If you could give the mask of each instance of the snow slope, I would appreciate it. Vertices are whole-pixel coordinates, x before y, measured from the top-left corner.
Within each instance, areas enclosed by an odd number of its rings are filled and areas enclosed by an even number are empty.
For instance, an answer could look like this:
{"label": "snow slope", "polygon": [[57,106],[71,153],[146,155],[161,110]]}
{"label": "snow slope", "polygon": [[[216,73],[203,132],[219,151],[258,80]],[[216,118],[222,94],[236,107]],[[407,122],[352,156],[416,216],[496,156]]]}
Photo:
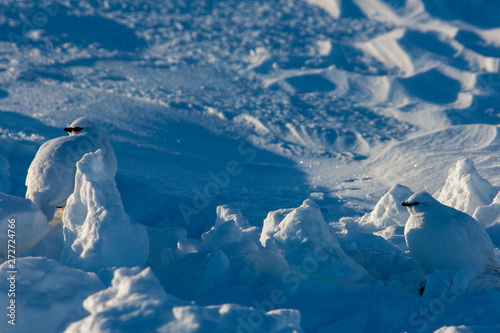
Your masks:
{"label": "snow slope", "polygon": [[[196,0],[189,1],[131,0],[30,1],[0,0],[0,192],[23,199],[27,169],[41,144],[63,134],[62,129],[79,117],[88,116],[107,133],[119,161],[115,184],[100,168],[97,156],[84,158],[77,181],[81,184],[67,208],[65,228],[53,228],[37,245],[18,255],[18,301],[19,330],[103,332],[109,329],[126,332],[129,326],[148,331],[283,331],[328,332],[475,331],[499,329],[500,280],[491,274],[469,282],[462,272],[437,271],[428,278],[429,293],[419,298],[418,287],[425,276],[419,272],[404,243],[403,229],[407,215],[397,204],[405,196],[423,190],[479,219],[498,248],[500,244],[500,226],[498,222],[500,73],[500,7],[495,1],[405,0],[280,0],[276,1]],[[19,210],[15,198],[0,202],[2,215]],[[8,290],[8,261],[0,266],[1,290]],[[40,212],[26,204],[22,219],[40,217]],[[117,248],[125,238],[134,255],[121,255]],[[464,288],[446,291],[445,282],[456,278]],[[0,293],[1,304],[9,301],[6,291]],[[1,331],[13,328],[0,319]],[[37,219],[31,231],[42,230]]]}

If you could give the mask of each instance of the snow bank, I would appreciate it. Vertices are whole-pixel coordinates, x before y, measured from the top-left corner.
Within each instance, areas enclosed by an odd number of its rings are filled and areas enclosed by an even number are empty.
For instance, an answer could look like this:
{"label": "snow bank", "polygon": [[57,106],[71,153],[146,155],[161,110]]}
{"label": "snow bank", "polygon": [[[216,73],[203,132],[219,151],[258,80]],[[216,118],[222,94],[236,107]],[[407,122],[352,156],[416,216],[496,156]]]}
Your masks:
{"label": "snow bank", "polygon": [[75,181],[75,191],[69,198],[63,215],[65,243],[61,257],[61,261],[75,267],[90,271],[97,271],[101,268],[108,267],[124,267],[143,266],[148,256],[149,248],[147,233],[144,226],[133,223],[125,212],[113,176],[104,163],[103,153],[100,149],[94,153],[87,153],[77,164],[77,169]]}
{"label": "snow bank", "polygon": [[474,212],[473,217],[484,227],[482,228],[487,228],[493,225],[497,222],[500,222],[500,192],[494,197],[492,204],[477,207]]}
{"label": "snow bank", "polygon": [[256,227],[252,227],[245,218],[244,218],[239,210],[225,205],[217,206],[217,218],[214,227],[213,227],[202,235],[202,240],[205,247],[210,250],[213,250],[225,244],[236,242],[243,240],[253,240],[257,242],[259,237],[260,229]]}
{"label": "snow bank", "polygon": [[275,249],[282,254],[296,273],[303,277],[307,276],[312,279],[318,279],[336,282],[348,283],[358,281],[367,276],[367,272],[344,253],[335,236],[324,221],[320,209],[314,201],[306,199],[301,206],[293,210],[287,209],[270,212],[265,220],[260,240],[261,244],[267,249]]}
{"label": "snow bank", "polygon": [[407,209],[401,205],[409,197],[414,193],[409,188],[398,184],[396,184],[385,194],[381,198],[375,206],[372,212],[365,214],[358,222],[367,229],[384,229],[390,226],[396,225],[403,226],[409,217],[409,213]]}
{"label": "snow bank", "polygon": [[[88,273],[62,265],[55,261],[44,258],[35,257],[17,258],[15,268],[18,272],[15,277],[16,325],[12,326],[8,324],[5,314],[0,322],[0,331],[5,333],[10,332],[62,332],[69,323],[84,318],[87,314],[82,305],[83,300],[90,295],[104,288],[104,286],[98,277],[93,273]],[[0,304],[7,306],[10,302],[7,291],[11,288],[9,278],[11,269],[7,262],[0,266],[0,289],[5,292],[0,292]]]}
{"label": "snow bank", "polygon": [[254,309],[233,304],[225,304],[214,306],[201,306],[182,301],[166,293],[155,276],[149,268],[142,270],[136,268],[121,268],[116,270],[110,287],[87,298],[83,304],[84,308],[90,312],[89,316],[69,326],[65,333],[108,331],[127,332],[291,332],[300,332],[300,314],[295,310],[276,310],[263,313]]}
{"label": "snow bank", "polygon": [[458,160],[454,168],[450,168],[448,177],[444,186],[440,191],[437,200],[446,205],[455,208],[472,216],[477,207],[487,205],[491,203],[497,191],[490,183],[479,175],[471,159]]}
{"label": "snow bank", "polygon": [[[47,222],[47,218],[37,206],[36,206],[28,199],[12,196],[0,192],[0,257],[6,258],[9,244],[15,246],[16,253],[11,253],[15,255],[27,249],[33,245],[50,231],[51,227]],[[13,240],[9,243],[7,242]]]}

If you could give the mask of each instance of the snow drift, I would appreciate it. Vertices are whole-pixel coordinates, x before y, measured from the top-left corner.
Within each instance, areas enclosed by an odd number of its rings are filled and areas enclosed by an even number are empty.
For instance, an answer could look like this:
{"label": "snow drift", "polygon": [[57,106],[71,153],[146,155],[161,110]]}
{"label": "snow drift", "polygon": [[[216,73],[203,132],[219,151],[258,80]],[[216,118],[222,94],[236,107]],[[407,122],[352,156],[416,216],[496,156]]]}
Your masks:
{"label": "snow drift", "polygon": [[[71,268],[61,264],[56,261],[44,258],[27,257],[29,258],[17,258],[16,263],[15,294],[17,319],[15,326],[8,324],[6,319],[0,321],[0,331],[5,333],[30,332],[62,332],[69,323],[81,319],[87,315],[82,305],[85,298],[104,288],[103,282],[94,274]],[[10,282],[7,278],[11,277],[9,263],[5,262],[0,267],[0,289],[8,292]],[[7,292],[1,292],[0,297],[0,303],[4,305],[9,303]]]}
{"label": "snow drift", "polygon": [[143,266],[147,259],[149,251],[147,232],[143,225],[133,223],[125,212],[113,176],[104,163],[102,149],[92,153],[87,153],[77,164],[74,193],[68,198],[67,205],[63,215],[65,243],[61,257],[63,263],[88,271],[97,271],[102,268],[109,267],[124,267]]}
{"label": "snow drift", "polygon": [[30,200],[18,197],[8,195],[4,193],[0,193],[0,257],[7,258],[8,245],[11,245],[15,251],[11,253],[13,257],[32,246],[46,234],[50,231],[51,227],[47,222],[47,218],[38,207],[33,204]]}
{"label": "snow drift", "polygon": [[87,298],[83,303],[84,308],[91,314],[83,319],[70,325],[64,333],[74,333],[112,331],[121,332],[222,332],[278,332],[283,333],[290,332],[300,332],[300,314],[295,310],[282,309],[262,313],[254,309],[233,304],[225,304],[206,307],[189,303],[166,293],[155,276],[149,268],[142,270],[135,268],[121,268],[116,270],[110,287]]}

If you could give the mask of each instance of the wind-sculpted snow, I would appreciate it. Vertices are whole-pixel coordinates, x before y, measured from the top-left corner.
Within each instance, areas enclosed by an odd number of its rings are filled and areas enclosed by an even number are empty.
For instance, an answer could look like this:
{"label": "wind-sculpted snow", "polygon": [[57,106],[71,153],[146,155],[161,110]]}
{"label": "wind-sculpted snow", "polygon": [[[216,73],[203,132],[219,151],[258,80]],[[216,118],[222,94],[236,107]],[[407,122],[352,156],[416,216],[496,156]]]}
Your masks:
{"label": "wind-sculpted snow", "polygon": [[[15,326],[8,324],[7,320],[0,320],[0,331],[7,333],[24,332],[62,332],[69,323],[79,320],[85,317],[87,313],[82,306],[82,302],[90,295],[104,288],[103,282],[93,273],[84,272],[77,269],[70,268],[55,261],[39,257],[19,258],[16,262],[17,272],[15,282],[16,317]],[[2,290],[8,291],[12,282],[12,269],[7,261],[0,266],[0,286]],[[10,304],[7,292],[0,294],[0,302],[5,305]]]}
{"label": "wind-sculpted snow", "polygon": [[11,257],[15,257],[16,253],[20,253],[32,246],[46,234],[50,231],[51,227],[47,222],[47,217],[30,200],[5,194],[0,192],[0,258],[7,259],[10,252]]}
{"label": "wind-sculpted snow", "polygon": [[367,276],[366,271],[345,254],[334,235],[325,222],[317,205],[314,201],[308,199],[298,208],[291,210],[281,210],[270,212],[264,223],[263,229],[260,241],[266,249],[275,249],[282,254],[297,274],[307,276],[311,279],[315,279],[347,283],[359,281]]}
{"label": "wind-sculpted snow", "polygon": [[216,306],[202,306],[191,304],[166,293],[155,276],[149,268],[142,270],[135,268],[131,269],[121,268],[116,270],[110,287],[87,298],[83,303],[86,310],[90,312],[89,316],[70,325],[65,333],[110,331],[125,332],[261,332],[301,332],[300,325],[300,314],[295,310],[280,309],[268,312],[264,314],[254,309],[233,304],[224,304]]}
{"label": "wind-sculpted snow", "polygon": [[500,222],[500,191],[490,204],[484,205],[477,207],[474,212],[473,217],[485,228],[489,227],[499,222]]}
{"label": "wind-sculpted snow", "polygon": [[61,257],[61,261],[73,267],[95,272],[102,268],[111,267],[128,267],[145,265],[148,254],[148,238],[145,227],[142,225],[133,223],[123,209],[119,193],[111,172],[105,164],[103,151],[99,149],[94,153],[87,153],[77,164],[74,193],[69,197],[63,216],[65,243]]}
{"label": "wind-sculpted snow", "polygon": [[492,201],[497,191],[488,181],[481,177],[475,168],[473,161],[469,159],[457,161],[455,169],[450,169],[448,177],[444,186],[439,192],[437,199],[444,204],[453,207],[470,215],[473,215],[476,209],[480,206],[489,205]]}
{"label": "wind-sculpted snow", "polygon": [[360,224],[369,228],[383,229],[393,225],[400,226],[405,224],[409,216],[409,214],[405,207],[400,204],[414,193],[408,187],[397,184],[391,187],[387,193],[382,196],[374,208],[372,212],[364,215],[359,221]]}

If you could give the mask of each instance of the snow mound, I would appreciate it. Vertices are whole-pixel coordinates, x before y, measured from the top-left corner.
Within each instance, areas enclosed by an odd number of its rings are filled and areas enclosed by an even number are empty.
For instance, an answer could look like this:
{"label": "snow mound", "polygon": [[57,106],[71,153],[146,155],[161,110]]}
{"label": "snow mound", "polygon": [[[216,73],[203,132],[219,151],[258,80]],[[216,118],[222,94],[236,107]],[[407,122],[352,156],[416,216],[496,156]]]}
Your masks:
{"label": "snow mound", "polygon": [[51,227],[47,222],[47,218],[37,206],[36,206],[28,199],[12,196],[0,192],[0,257],[7,258],[8,244],[15,246],[15,253],[11,253],[14,255],[27,249],[33,245],[50,231]]}
{"label": "snow mound", "polygon": [[[82,305],[83,300],[89,296],[104,288],[100,279],[93,273],[85,272],[62,265],[53,260],[36,257],[18,258],[16,262],[16,269],[18,273],[15,277],[16,325],[12,327],[5,319],[0,321],[0,332],[62,332],[69,323],[84,318],[87,314]],[[7,291],[10,287],[11,268],[7,262],[0,266],[0,289],[6,292],[0,293],[0,303],[6,306],[10,302]]]}
{"label": "snow mound", "polygon": [[121,268],[116,270],[110,287],[87,298],[83,304],[84,308],[90,312],[89,316],[78,322],[73,323],[65,332],[70,333],[95,331],[140,332],[275,332],[300,332],[300,315],[298,311],[282,309],[263,313],[253,309],[233,304],[225,304],[214,306],[201,306],[182,301],[166,293],[149,267],[142,270],[136,268]]}
{"label": "snow mound", "polygon": [[407,187],[402,185],[397,184],[390,188],[388,192],[384,194],[375,206],[372,212],[366,214],[360,219],[359,223],[365,227],[370,229],[384,229],[390,226],[397,225],[401,226],[404,225],[409,217],[409,213],[407,209],[401,205],[405,200],[414,193]]}
{"label": "snow mound", "polygon": [[213,227],[202,235],[202,240],[205,247],[210,250],[216,249],[222,245],[243,240],[253,240],[258,242],[260,229],[256,227],[252,227],[244,217],[239,210],[225,205],[217,206],[217,218],[214,227]]}
{"label": "snow mound", "polygon": [[303,277],[345,283],[358,281],[367,276],[367,272],[344,253],[338,241],[324,220],[319,207],[312,199],[306,199],[301,206],[293,210],[287,209],[270,212],[265,220],[260,240],[261,244],[267,249],[275,249],[282,254],[296,273]]}
{"label": "snow mound", "polygon": [[105,164],[103,153],[100,149],[94,153],[88,153],[78,162],[75,183],[75,191],[69,198],[63,215],[65,243],[61,257],[61,261],[75,267],[90,271],[96,271],[105,267],[124,267],[143,266],[147,259],[149,252],[148,236],[145,226],[133,223],[125,212],[112,174]]}
{"label": "snow mound", "polygon": [[454,168],[450,168],[448,177],[444,186],[440,191],[437,199],[442,203],[464,212],[472,216],[477,207],[487,205],[491,203],[496,193],[495,188],[486,180],[480,176],[471,159],[458,160]]}
{"label": "snow mound", "polygon": [[500,192],[494,197],[492,204],[477,207],[473,215],[473,217],[484,227],[482,228],[487,228],[491,226],[500,221]]}

